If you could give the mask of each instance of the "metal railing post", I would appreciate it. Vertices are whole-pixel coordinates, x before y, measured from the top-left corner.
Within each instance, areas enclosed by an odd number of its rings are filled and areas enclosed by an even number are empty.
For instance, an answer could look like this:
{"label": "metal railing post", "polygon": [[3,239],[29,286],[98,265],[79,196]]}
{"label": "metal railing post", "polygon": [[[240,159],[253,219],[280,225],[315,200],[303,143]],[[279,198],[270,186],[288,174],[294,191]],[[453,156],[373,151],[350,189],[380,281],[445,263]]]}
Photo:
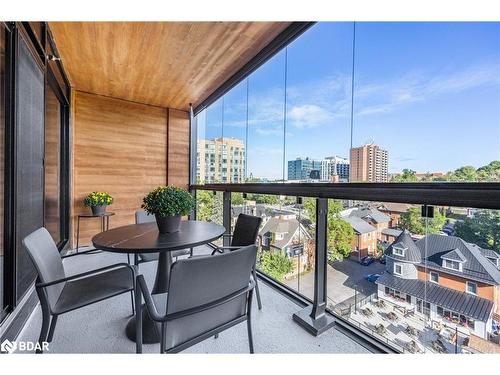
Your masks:
{"label": "metal railing post", "polygon": [[316,232],[315,263],[314,278],[315,282],[314,287],[314,297],[312,306],[307,307],[293,315],[293,320],[303,327],[310,333],[317,336],[330,328],[334,325],[334,321],[332,317],[326,314],[327,294],[327,240],[328,218],[328,200],[325,198],[316,198]]}
{"label": "metal railing post", "polygon": [[227,191],[223,191],[223,225],[226,229],[226,233],[225,231],[226,236],[224,236],[223,241],[223,246],[230,246],[230,244],[231,240],[229,235],[231,234],[231,192]]}

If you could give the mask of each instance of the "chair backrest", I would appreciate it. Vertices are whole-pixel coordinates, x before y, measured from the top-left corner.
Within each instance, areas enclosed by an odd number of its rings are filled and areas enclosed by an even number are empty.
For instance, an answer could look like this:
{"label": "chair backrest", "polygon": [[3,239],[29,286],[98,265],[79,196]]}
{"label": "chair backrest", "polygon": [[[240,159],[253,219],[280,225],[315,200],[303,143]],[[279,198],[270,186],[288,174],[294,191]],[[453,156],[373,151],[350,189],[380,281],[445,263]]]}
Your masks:
{"label": "chair backrest", "polygon": [[[257,249],[254,244],[234,251],[215,256],[202,256],[179,260],[172,265],[171,270],[166,314],[170,314],[192,308],[198,307],[221,299],[242,289],[248,287],[252,268],[255,263]],[[209,309],[187,316],[167,322],[167,349],[174,347],[233,320],[246,315],[247,295],[245,294],[230,301]]]}
{"label": "chair backrest", "polygon": [[135,216],[136,224],[139,224],[153,222],[156,220],[154,215],[151,215],[146,212],[147,211],[142,210],[138,210],[135,212]]}
{"label": "chair backrest", "polygon": [[231,242],[231,246],[243,246],[254,245],[257,239],[258,234],[260,225],[262,220],[260,217],[249,215],[243,214],[239,214],[235,226]]}
{"label": "chair backrest", "polygon": [[[42,227],[33,232],[24,238],[22,242],[26,249],[37,271],[39,280],[43,283],[51,282],[60,279],[65,278],[65,273],[61,258],[57,247],[48,231]],[[65,283],[61,283],[45,288],[49,304],[53,306],[57,301]]]}

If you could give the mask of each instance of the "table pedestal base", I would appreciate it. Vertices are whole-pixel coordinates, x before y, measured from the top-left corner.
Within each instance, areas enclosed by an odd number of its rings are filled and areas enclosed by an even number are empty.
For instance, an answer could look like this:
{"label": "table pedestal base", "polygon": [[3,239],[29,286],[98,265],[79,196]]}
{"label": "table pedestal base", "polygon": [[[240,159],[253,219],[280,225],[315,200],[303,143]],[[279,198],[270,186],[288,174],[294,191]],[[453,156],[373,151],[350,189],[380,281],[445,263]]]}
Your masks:
{"label": "table pedestal base", "polygon": [[[141,306],[142,320],[142,326],[143,344],[151,344],[160,343],[161,333],[161,324],[156,322],[151,319],[144,304]],[[135,316],[128,321],[126,328],[126,336],[132,341],[136,342],[136,321]]]}

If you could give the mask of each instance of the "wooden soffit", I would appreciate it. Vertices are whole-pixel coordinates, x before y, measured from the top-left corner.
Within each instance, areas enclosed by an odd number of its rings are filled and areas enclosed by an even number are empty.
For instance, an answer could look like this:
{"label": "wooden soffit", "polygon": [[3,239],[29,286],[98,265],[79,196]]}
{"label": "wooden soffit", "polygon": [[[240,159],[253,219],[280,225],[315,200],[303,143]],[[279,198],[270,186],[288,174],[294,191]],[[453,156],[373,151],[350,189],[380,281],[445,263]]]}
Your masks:
{"label": "wooden soffit", "polygon": [[290,22],[50,22],[49,24],[64,66],[72,86],[76,90],[118,98],[158,106],[187,110],[191,102],[195,107],[237,71],[288,26]]}

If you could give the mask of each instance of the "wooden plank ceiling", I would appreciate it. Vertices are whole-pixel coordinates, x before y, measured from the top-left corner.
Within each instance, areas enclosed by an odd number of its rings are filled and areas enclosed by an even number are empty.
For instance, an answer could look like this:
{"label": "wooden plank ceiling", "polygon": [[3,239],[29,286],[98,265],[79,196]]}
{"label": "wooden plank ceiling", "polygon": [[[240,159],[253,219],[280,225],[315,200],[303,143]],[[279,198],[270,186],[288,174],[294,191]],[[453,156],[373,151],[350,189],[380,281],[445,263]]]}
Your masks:
{"label": "wooden plank ceiling", "polygon": [[50,27],[72,86],[76,90],[119,98],[151,105],[187,110],[190,102],[195,106],[199,104],[228,78],[237,71],[291,23],[285,22],[50,22]]}

